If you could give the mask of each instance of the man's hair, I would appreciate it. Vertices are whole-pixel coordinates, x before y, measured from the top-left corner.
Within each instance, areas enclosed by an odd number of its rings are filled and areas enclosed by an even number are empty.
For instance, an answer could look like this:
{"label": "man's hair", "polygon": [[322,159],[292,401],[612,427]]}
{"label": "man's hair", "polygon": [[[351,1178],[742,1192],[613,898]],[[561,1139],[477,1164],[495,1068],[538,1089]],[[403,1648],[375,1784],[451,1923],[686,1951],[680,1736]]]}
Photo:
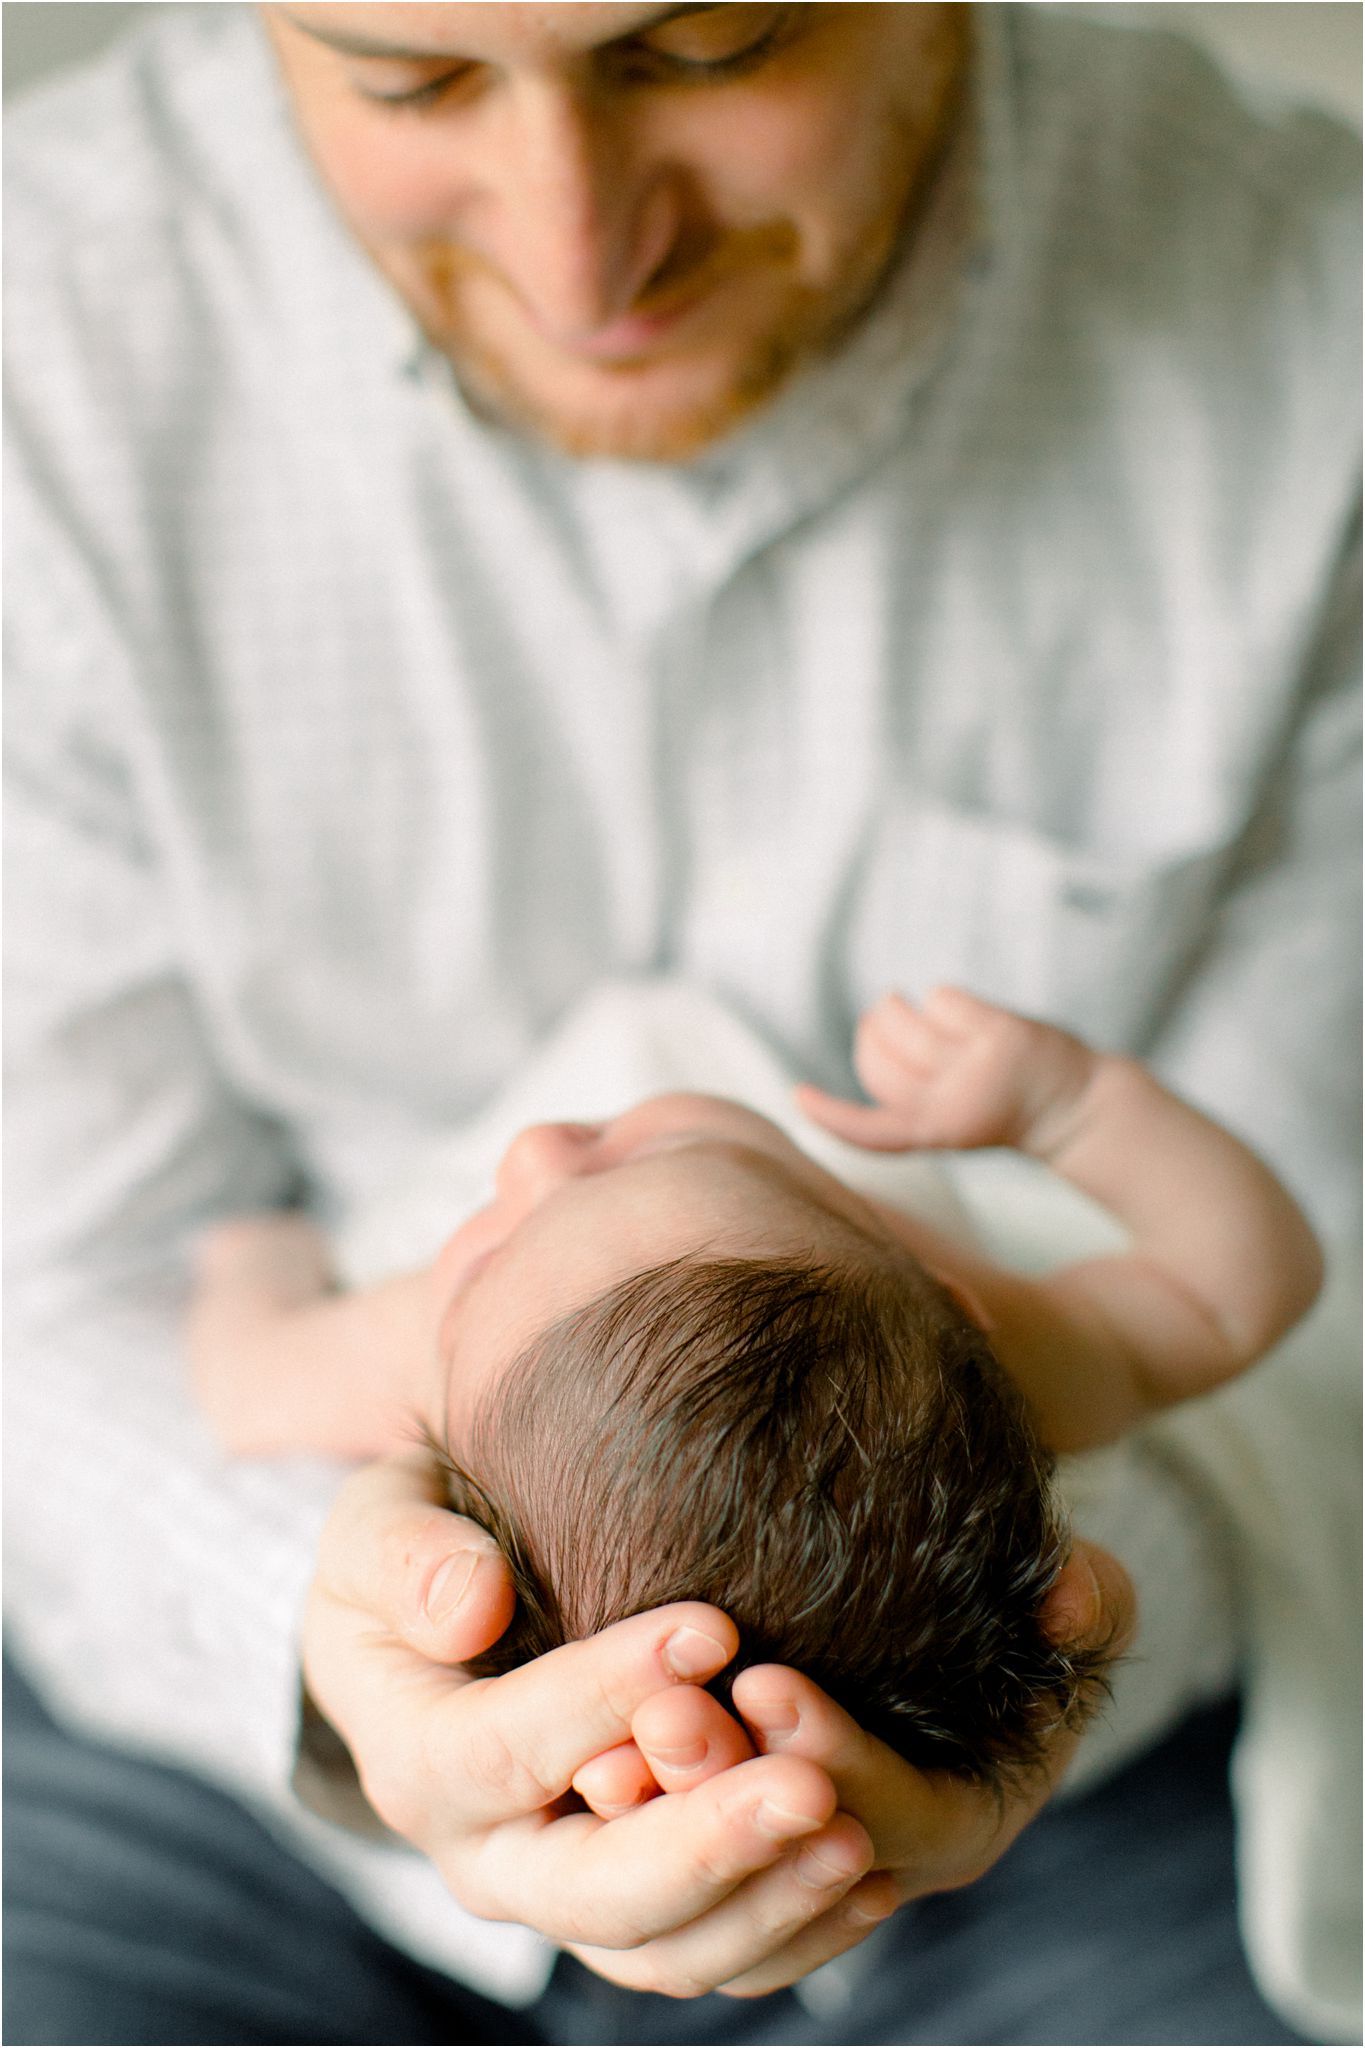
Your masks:
{"label": "man's hair", "polygon": [[725,1701],[737,1670],[762,1661],[794,1665],[912,1763],[1004,1787],[1029,1774],[1059,1720],[1076,1721],[1103,1687],[1104,1649],[1070,1653],[1043,1633],[1039,1609],[1070,1548],[1053,1490],[1051,1464],[1013,1387],[978,1330],[923,1268],[869,1249],[829,1264],[796,1259],[684,1258],[638,1273],[550,1327],[519,1355],[481,1403],[459,1457],[438,1446],[451,1506],[492,1533],[510,1563],[519,1602],[508,1632],[469,1669],[490,1676],[634,1613],[686,1598],[715,1604],[737,1623],[742,1647],[711,1689]]}

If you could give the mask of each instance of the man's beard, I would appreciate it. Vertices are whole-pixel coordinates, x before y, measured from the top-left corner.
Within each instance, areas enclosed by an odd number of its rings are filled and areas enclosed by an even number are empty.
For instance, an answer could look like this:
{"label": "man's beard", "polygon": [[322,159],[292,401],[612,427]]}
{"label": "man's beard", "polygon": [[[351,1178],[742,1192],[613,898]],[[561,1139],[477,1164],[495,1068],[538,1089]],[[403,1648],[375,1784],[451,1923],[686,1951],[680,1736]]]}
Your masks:
{"label": "man's beard", "polygon": [[[772,294],[773,310],[745,347],[725,358],[723,329],[692,348],[701,373],[689,378],[686,339],[677,354],[680,391],[659,393],[657,383],[669,381],[669,351],[605,366],[569,359],[558,378],[552,355],[499,345],[470,310],[469,299],[493,292],[497,312],[516,321],[515,303],[497,278],[453,245],[433,243],[390,260],[380,249],[371,252],[418,320],[429,343],[449,360],[465,398],[477,413],[570,455],[658,463],[685,461],[730,432],[773,397],[805,363],[837,343],[861,315],[870,294],[865,288],[854,307],[829,290],[804,287],[794,277],[798,237],[786,222],[732,234],[723,244],[674,266],[643,304],[695,293],[704,311],[705,294],[736,285],[742,293],[746,265],[789,280]],[[713,375],[705,374],[706,350],[722,355]]]}
{"label": "man's beard", "polygon": [[772,400],[809,364],[833,352],[862,318],[883,284],[879,273],[856,299],[832,305],[829,294],[793,286],[780,313],[703,393],[663,404],[649,388],[651,365],[622,365],[606,373],[592,398],[577,404],[561,395],[552,400],[520,379],[508,361],[455,330],[433,338],[447,355],[466,398],[477,412],[571,456],[651,463],[684,463],[735,431]]}
{"label": "man's beard", "polygon": [[494,353],[451,338],[444,347],[465,397],[476,413],[553,447],[566,456],[646,463],[684,463],[730,433],[778,393],[805,359],[809,347],[795,319],[756,343],[712,393],[664,408],[641,388],[649,373],[626,366],[611,371],[609,384],[589,403],[551,402],[522,384]]}

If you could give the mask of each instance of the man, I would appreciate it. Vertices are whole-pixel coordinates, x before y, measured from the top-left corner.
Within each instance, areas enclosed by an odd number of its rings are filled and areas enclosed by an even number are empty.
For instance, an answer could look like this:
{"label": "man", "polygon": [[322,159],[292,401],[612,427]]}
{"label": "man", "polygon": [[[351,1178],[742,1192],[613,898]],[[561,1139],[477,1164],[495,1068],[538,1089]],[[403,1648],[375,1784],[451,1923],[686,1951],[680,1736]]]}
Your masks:
{"label": "man", "polygon": [[[981,7],[321,6],[179,18],[18,122],[12,188],[11,1167],[15,1620],[22,1649],[69,1719],[199,1774],[186,1780],[33,1724],[14,1768],[13,2039],[497,2039],[1287,2039],[1236,1956],[1208,1722],[1090,1797],[1055,1805],[975,1890],[897,1918],[836,1972],[810,1977],[908,1899],[961,1884],[993,1865],[1045,1789],[1006,1812],[903,1770],[792,1673],[751,1688],[744,1738],[695,1687],[729,1655],[728,1621],[704,1608],[642,1617],[479,1691],[451,1671],[506,1622],[505,1579],[485,1543],[439,1510],[420,1461],[361,1472],[222,1465],[189,1407],[177,1337],[186,1244],[209,1216],[298,1197],[339,1210],[501,1083],[573,998],[603,973],[671,968],[717,991],[816,1078],[839,1080],[855,1012],[883,984],[955,980],[1133,1050],[1264,1147],[1326,1230],[1348,1234],[1354,1183],[1338,1051],[1350,1036],[1352,355],[1348,152],[1324,123],[1256,121],[1179,48]],[[1091,1773],[1136,1751],[1231,1676],[1230,1594],[1204,1439],[1123,1446],[1090,1521],[1138,1578],[1150,1687],[1089,1750]],[[675,1797],[597,1831],[555,1805],[579,1761],[633,1735]],[[1082,1639],[1128,1626],[1123,1568],[1080,1543],[1057,1621]],[[360,1913],[268,1842],[202,1778],[251,1803]],[[1337,1499],[1335,1380],[1316,1408],[1323,1499]],[[642,1992],[767,1994],[799,1981],[803,2000],[655,2004]],[[588,1963],[551,1962],[533,1936],[461,1917],[441,1887],[478,1913],[545,1933]],[[347,1751],[372,1808],[423,1856],[368,1842]],[[1290,1968],[1269,1974],[1305,2024],[1332,2025]]]}

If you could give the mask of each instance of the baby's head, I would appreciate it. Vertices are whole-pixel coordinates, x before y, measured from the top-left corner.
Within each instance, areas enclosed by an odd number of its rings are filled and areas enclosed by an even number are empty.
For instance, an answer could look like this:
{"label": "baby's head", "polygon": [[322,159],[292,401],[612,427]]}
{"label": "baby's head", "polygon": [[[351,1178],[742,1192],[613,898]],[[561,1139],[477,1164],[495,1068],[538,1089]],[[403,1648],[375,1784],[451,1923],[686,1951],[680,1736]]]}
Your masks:
{"label": "baby's head", "polygon": [[1039,1613],[1070,1546],[1051,1490],[1051,1464],[981,1333],[870,1204],[819,1169],[762,1117],[711,1097],[671,1096],[644,1103],[606,1127],[542,1126],[521,1135],[502,1163],[496,1201],[455,1235],[440,1262],[451,1297],[442,1332],[449,1500],[495,1535],[512,1565],[519,1602],[510,1630],[474,1668],[492,1674],[645,1608],[696,1598],[729,1612],[741,1632],[740,1657],[714,1689],[722,1694],[742,1664],[793,1664],[912,1762],[1003,1783],[1029,1767],[1057,1719],[1078,1713],[1094,1689],[1102,1659],[1068,1654],[1045,1633]]}

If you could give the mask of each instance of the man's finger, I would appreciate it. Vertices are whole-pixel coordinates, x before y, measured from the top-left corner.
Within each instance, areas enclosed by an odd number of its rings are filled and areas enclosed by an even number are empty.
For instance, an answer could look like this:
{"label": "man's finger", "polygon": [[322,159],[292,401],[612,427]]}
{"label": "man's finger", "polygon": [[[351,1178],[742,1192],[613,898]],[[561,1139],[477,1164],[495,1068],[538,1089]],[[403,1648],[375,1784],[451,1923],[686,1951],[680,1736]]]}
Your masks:
{"label": "man's finger", "polygon": [[[734,1705],[763,1753],[801,1756],[828,1771],[838,1790],[840,1806],[862,1819],[874,1839],[877,1867],[895,1869],[908,1895],[959,1886],[977,1877],[1027,1825],[1060,1782],[1080,1738],[1077,1730],[1060,1723],[1050,1738],[1043,1765],[1026,1783],[1003,1797],[945,1772],[919,1772],[866,1732],[806,1678],[781,1666],[760,1666],[741,1672],[734,1683]],[[1136,1600],[1129,1577],[1117,1560],[1094,1545],[1077,1543],[1074,1621],[1080,1626],[1072,1638],[1077,1647],[1120,1647],[1131,1637]]]}
{"label": "man's finger", "polygon": [[709,1911],[633,1951],[615,1952],[577,1948],[580,1958],[619,1983],[676,1997],[695,1996],[737,1982],[742,1996],[752,1975],[764,1979],[752,1988],[778,1988],[864,1937],[875,1923],[871,1918],[844,1925],[837,1910],[865,1873],[871,1852],[866,1832],[846,1814],[839,1816],[769,1867],[747,1878]]}
{"label": "man's finger", "polygon": [[337,1599],[316,1581],[308,1598],[303,1631],[303,1670],[309,1696],[349,1749],[366,1798],[385,1824],[430,1855],[443,1837],[443,1814],[426,1764],[426,1738],[433,1716],[471,1682],[462,1672],[441,1666],[373,1624],[362,1609]]}
{"label": "man's finger", "polygon": [[802,1674],[781,1666],[754,1666],[737,1675],[733,1702],[761,1753],[799,1756],[827,1770],[835,1784],[841,1808],[857,1815],[871,1832],[878,1867],[892,1867],[924,1853],[937,1853],[966,1816],[956,1790],[971,1794],[975,1789],[953,1778],[941,1789],[936,1777],[915,1769],[869,1734]]}
{"label": "man's finger", "polygon": [[342,1487],[325,1528],[319,1549],[318,1582],[332,1598],[364,1612],[374,1630],[387,1632],[439,1664],[456,1663],[476,1656],[499,1638],[511,1620],[516,1600],[510,1573],[493,1539],[475,1523],[453,1514],[441,1504],[438,1476],[425,1453],[415,1452],[365,1465]]}
{"label": "man's finger", "polygon": [[593,1637],[561,1647],[495,1679],[480,1681],[437,1702],[426,1727],[425,1748],[435,1796],[462,1828],[491,1827],[517,1816],[535,1814],[562,1798],[586,1760],[630,1738],[632,1716],[646,1698],[673,1683],[703,1680],[719,1671],[734,1654],[739,1640],[733,1623],[717,1610],[698,1603],[681,1603],[628,1618]]}
{"label": "man's finger", "polygon": [[901,1886],[888,1872],[870,1872],[810,1924],[797,1930],[784,1945],[753,1967],[716,1987],[727,1996],[746,1998],[762,1996],[796,1983],[824,1964],[856,1947],[904,1902]]}
{"label": "man's finger", "polygon": [[[575,1941],[608,1948],[632,1948],[663,1935],[707,1912],[758,1870],[771,1865],[799,1840],[822,1835],[835,1815],[835,1793],[826,1773],[795,1758],[755,1758],[689,1792],[655,1799],[608,1823],[582,1812],[550,1820],[542,1812],[486,1831],[472,1854],[464,1854],[443,1873],[461,1903],[484,1918],[522,1917],[560,1943]],[[850,1884],[871,1862],[871,1846],[861,1825],[849,1820],[858,1848],[857,1866],[843,1877]]]}
{"label": "man's finger", "polygon": [[1069,1558],[1050,1591],[1042,1611],[1042,1625],[1053,1641],[1079,1648],[1107,1647],[1120,1656],[1130,1644],[1136,1625],[1136,1596],[1129,1574],[1111,1553],[1077,1537]]}
{"label": "man's finger", "polygon": [[590,1759],[576,1771],[572,1783],[573,1790],[600,1819],[614,1819],[657,1794],[660,1788],[656,1779],[635,1743],[627,1741]]}
{"label": "man's finger", "polygon": [[631,1727],[641,1755],[659,1788],[669,1792],[689,1790],[721,1771],[756,1754],[742,1724],[709,1694],[696,1687],[680,1687],[649,1697],[636,1712]]}
{"label": "man's finger", "polygon": [[861,1818],[874,1842],[876,1866],[894,1871],[906,1898],[963,1886],[982,1874],[1046,1802],[1079,1740],[1076,1732],[1061,1726],[1052,1740],[1045,1765],[1020,1789],[1000,1795],[993,1786],[975,1784],[945,1771],[919,1771],[863,1730],[803,1677],[780,1667],[753,1667],[743,1697],[737,1680],[735,1698],[760,1748],[817,1762],[834,1779],[841,1807]]}
{"label": "man's finger", "polygon": [[650,1696],[632,1718],[634,1740],[590,1760],[574,1778],[574,1789],[603,1819],[616,1817],[659,1791],[687,1791],[756,1753],[740,1722],[708,1693],[697,1687],[680,1685]]}

